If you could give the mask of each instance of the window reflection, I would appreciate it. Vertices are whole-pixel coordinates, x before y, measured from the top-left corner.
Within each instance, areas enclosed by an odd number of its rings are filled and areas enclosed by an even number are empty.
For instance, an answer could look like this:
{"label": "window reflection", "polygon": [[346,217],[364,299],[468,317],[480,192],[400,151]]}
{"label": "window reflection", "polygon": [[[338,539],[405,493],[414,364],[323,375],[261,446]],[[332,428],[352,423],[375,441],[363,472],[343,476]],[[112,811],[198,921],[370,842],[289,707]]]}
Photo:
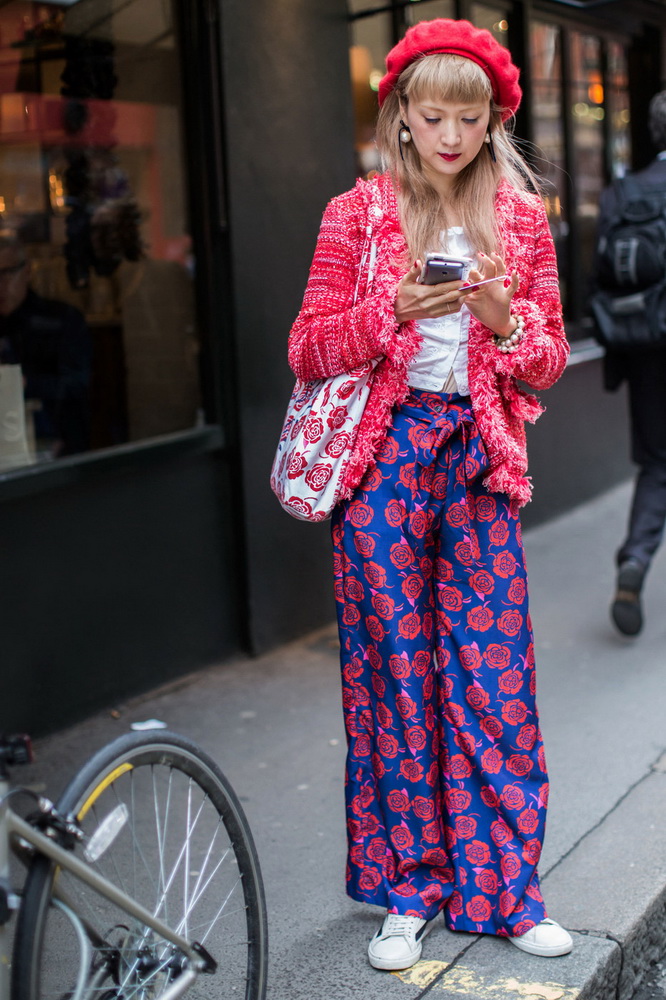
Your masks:
{"label": "window reflection", "polygon": [[559,27],[536,21],[530,27],[530,50],[532,73],[533,115],[533,132],[536,149],[535,165],[544,183],[544,199],[558,256],[563,299],[566,303],[567,292],[565,259],[567,228],[563,218],[562,207],[566,200],[565,147],[562,111],[562,80],[561,33]]}
{"label": "window reflection", "polygon": [[352,45],[350,51],[350,65],[355,121],[355,145],[357,172],[364,176],[380,168],[380,160],[375,145],[374,136],[378,105],[377,93],[380,80],[385,72],[385,57],[392,45],[392,22],[389,12],[352,21]]}
{"label": "window reflection", "polygon": [[604,137],[603,124],[605,115],[603,82],[601,64],[601,43],[598,37],[573,31],[571,35],[571,83],[572,105],[570,110],[573,126],[573,154],[576,182],[579,257],[581,268],[581,292],[586,288],[595,246],[599,199],[604,183]]}
{"label": "window reflection", "polygon": [[614,178],[623,177],[630,166],[631,154],[630,131],[629,89],[627,58],[625,49],[619,42],[608,42],[608,110],[610,117],[610,138],[611,168]]}
{"label": "window reflection", "polygon": [[384,7],[385,3],[381,0],[347,0],[348,11],[353,14],[358,12],[371,10]]}
{"label": "window reflection", "polygon": [[454,0],[421,0],[421,2],[412,4],[405,8],[405,20],[408,27],[420,22],[437,18],[449,18],[451,19],[456,17]]}
{"label": "window reflection", "polygon": [[[0,353],[3,364],[20,365],[26,404],[26,429],[31,460],[42,461],[186,429],[196,423],[199,411],[198,348],[192,287],[193,255],[188,228],[181,144],[181,95],[178,54],[170,0],[79,0],[64,7],[50,3],[7,2],[0,9]],[[17,278],[5,277],[7,268],[23,262]],[[25,296],[18,302],[19,284]]]}
{"label": "window reflection", "polygon": [[508,33],[509,27],[507,11],[504,7],[497,7],[481,3],[474,3],[471,5],[472,11],[472,20],[475,26],[489,30],[500,44],[508,47]]}

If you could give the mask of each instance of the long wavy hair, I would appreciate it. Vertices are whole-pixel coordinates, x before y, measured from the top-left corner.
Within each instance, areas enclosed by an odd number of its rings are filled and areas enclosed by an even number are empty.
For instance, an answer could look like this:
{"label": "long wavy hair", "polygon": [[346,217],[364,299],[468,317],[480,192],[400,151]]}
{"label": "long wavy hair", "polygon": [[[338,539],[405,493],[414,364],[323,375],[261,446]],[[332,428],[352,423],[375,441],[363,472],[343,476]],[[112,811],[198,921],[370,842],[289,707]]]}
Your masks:
{"label": "long wavy hair", "polygon": [[494,203],[498,184],[504,179],[518,190],[533,191],[539,188],[537,178],[518,150],[502,120],[502,109],[494,103],[490,81],[482,69],[470,59],[450,54],[434,54],[417,59],[401,74],[394,89],[386,98],[379,112],[376,133],[376,143],[385,168],[392,177],[397,193],[401,225],[408,244],[410,259],[423,258],[426,252],[441,249],[441,234],[449,229],[446,206],[423,172],[419,155],[412,143],[402,144],[403,159],[400,155],[399,139],[401,104],[408,107],[410,100],[470,104],[490,102],[490,128],[496,158],[493,162],[488,143],[484,144],[475,159],[456,176],[452,201],[467,238],[475,252],[502,252],[502,242],[497,222]]}

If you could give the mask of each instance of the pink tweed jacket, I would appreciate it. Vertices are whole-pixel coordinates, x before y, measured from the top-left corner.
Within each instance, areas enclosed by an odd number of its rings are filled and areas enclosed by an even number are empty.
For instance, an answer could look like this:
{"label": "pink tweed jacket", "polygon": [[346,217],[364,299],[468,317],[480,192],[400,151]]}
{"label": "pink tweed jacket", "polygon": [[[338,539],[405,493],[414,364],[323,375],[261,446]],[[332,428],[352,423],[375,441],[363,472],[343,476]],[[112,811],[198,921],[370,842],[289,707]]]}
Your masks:
{"label": "pink tweed jacket", "polygon": [[[374,457],[391,424],[393,408],[407,396],[407,367],[419,348],[421,339],[414,322],[397,323],[393,309],[397,286],[405,273],[406,243],[399,224],[397,202],[390,178],[385,173],[369,181],[359,180],[354,189],[333,199],[325,210],[302,306],[289,337],[289,363],[298,378],[306,380],[347,372],[367,359],[380,359],[343,483],[343,498],[350,496]],[[555,252],[543,204],[538,196],[519,192],[504,182],[497,192],[496,205],[508,271],[517,270],[521,282],[512,302],[512,311],[525,318],[525,336],[514,354],[501,354],[492,343],[492,332],[472,316],[469,329],[468,370],[472,407],[490,462],[483,482],[490,491],[504,492],[522,505],[530,499],[531,484],[527,476],[525,421],[533,422],[543,410],[537,399],[517,386],[517,379],[536,389],[547,389],[558,379],[565,367],[568,349],[563,326]]]}

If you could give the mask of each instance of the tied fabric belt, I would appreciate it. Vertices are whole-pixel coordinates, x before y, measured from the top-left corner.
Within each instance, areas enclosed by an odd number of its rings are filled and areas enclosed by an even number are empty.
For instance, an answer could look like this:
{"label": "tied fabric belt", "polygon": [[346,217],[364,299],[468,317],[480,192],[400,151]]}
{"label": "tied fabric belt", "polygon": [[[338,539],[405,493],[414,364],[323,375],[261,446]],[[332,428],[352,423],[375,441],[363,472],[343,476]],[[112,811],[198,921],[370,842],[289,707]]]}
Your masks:
{"label": "tied fabric belt", "polygon": [[463,464],[465,480],[470,482],[488,467],[488,461],[475,420],[470,397],[452,393],[433,393],[412,388],[397,412],[413,425],[408,432],[409,438],[416,450],[416,463],[424,469],[436,462],[445,443],[459,431],[465,456]]}
{"label": "tied fabric belt", "polygon": [[[459,529],[475,551],[474,532],[469,531],[475,520],[475,512],[469,509],[470,484],[488,468],[488,460],[475,419],[470,398],[456,393],[435,393],[412,388],[405,400],[396,410],[392,435],[399,446],[400,458],[405,454],[406,435],[414,450],[413,485],[418,484],[422,501],[424,491],[429,493],[428,505],[433,521],[442,516],[442,507],[446,504],[446,519],[450,526]],[[381,469],[382,451],[376,458]],[[405,468],[400,478],[405,481]],[[405,465],[409,466],[409,459],[405,458]]]}

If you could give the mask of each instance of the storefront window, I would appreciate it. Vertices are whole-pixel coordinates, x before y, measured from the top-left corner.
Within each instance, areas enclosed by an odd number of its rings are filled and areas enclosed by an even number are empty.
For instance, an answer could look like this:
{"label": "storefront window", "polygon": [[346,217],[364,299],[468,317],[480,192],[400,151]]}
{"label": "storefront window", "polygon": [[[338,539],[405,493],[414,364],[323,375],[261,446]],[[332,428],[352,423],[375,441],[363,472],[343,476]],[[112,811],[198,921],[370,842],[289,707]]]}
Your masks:
{"label": "storefront window", "polygon": [[382,0],[347,0],[347,4],[349,13],[353,14],[385,6]]}
{"label": "storefront window", "polygon": [[597,37],[573,31],[571,35],[571,85],[572,105],[570,111],[572,118],[572,156],[576,181],[576,201],[578,256],[581,268],[580,281],[581,293],[586,287],[590,266],[594,254],[600,194],[604,185],[604,92],[601,62],[601,43]]}
{"label": "storefront window", "polygon": [[472,3],[471,8],[472,13],[471,18],[472,22],[479,28],[483,28],[491,32],[497,41],[508,47],[508,35],[509,25],[505,8],[481,3]]}
{"label": "storefront window", "polygon": [[0,452],[0,470],[152,438],[190,428],[199,420],[198,342],[193,301],[194,261],[188,223],[181,130],[182,120],[179,56],[171,0],[70,0],[66,3],[7,2],[0,9],[0,353],[2,365],[19,366],[25,401],[25,451],[5,441]]}
{"label": "storefront window", "polygon": [[608,111],[610,118],[610,141],[611,169],[613,177],[622,177],[630,167],[631,155],[629,99],[627,58],[625,49],[619,42],[610,42],[608,46]]}
{"label": "storefront window", "polygon": [[562,216],[562,207],[566,198],[565,145],[562,111],[562,79],[561,34],[559,27],[536,21],[530,27],[530,49],[532,73],[533,115],[533,133],[536,146],[534,164],[544,185],[543,196],[560,263],[562,295],[566,301],[566,269],[563,265],[567,228]]}
{"label": "storefront window", "polygon": [[422,21],[438,18],[455,18],[456,14],[454,0],[420,0],[420,2],[412,4],[405,9],[405,17],[407,26],[411,26]]}
{"label": "storefront window", "polygon": [[364,176],[380,168],[380,161],[374,140],[375,128],[378,106],[378,93],[379,82],[385,72],[385,56],[393,44],[391,15],[385,12],[371,17],[361,18],[352,22],[352,45],[350,51],[350,68],[354,106],[355,126],[355,145],[357,172]]}

